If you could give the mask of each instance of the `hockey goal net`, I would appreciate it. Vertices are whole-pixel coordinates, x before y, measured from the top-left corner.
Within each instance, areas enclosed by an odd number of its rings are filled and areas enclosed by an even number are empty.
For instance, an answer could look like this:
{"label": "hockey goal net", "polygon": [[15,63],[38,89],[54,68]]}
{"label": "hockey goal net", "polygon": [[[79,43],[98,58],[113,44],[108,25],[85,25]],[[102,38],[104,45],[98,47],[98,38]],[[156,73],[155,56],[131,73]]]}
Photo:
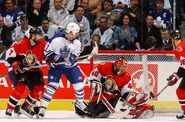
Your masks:
{"label": "hockey goal net", "polygon": [[[125,57],[128,61],[128,71],[131,75],[131,81],[130,81],[134,89],[139,92],[145,92],[149,94],[151,92],[155,95],[161,91],[161,89],[163,89],[167,83],[166,78],[167,80],[167,77],[178,69],[179,65],[178,61],[177,61],[173,52],[169,51],[170,52],[164,51],[113,51],[101,51],[96,55],[94,56],[92,61],[93,67],[102,62],[109,61],[114,61],[116,58],[121,57]],[[154,99],[149,99],[149,104],[153,104],[155,107],[157,112],[176,112],[178,111],[180,107],[179,108],[178,100],[176,96],[176,88],[178,87],[178,83],[173,86],[168,86],[159,96]]]}

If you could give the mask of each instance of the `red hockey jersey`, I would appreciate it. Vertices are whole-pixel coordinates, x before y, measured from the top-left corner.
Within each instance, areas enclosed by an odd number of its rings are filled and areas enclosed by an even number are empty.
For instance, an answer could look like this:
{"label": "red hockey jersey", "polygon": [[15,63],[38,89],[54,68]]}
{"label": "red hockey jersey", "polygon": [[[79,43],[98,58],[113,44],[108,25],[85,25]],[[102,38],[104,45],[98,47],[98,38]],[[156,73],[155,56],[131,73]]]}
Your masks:
{"label": "red hockey jersey", "polygon": [[[44,48],[46,44],[46,43],[45,39],[39,40],[41,41],[36,44],[36,45],[32,47],[30,44],[30,39],[26,38],[24,38],[19,41],[14,43],[6,52],[6,58],[7,62],[11,65],[13,61],[19,61],[23,63],[27,54],[30,53],[35,56],[37,60],[35,64],[35,66],[38,65],[42,64],[42,60],[44,57]],[[24,65],[25,67],[27,66],[25,65]],[[27,67],[29,67],[28,65]]]}
{"label": "red hockey jersey", "polygon": [[[116,84],[119,90],[121,91],[122,87],[128,84],[131,79],[131,77],[129,73],[127,72],[126,72],[121,75],[117,75],[113,73],[113,62],[105,62],[107,63],[103,63],[97,66],[97,68],[93,70],[94,71],[90,74],[92,75],[91,77],[92,79],[96,79],[100,81],[101,81],[101,79],[102,77],[106,79],[108,77],[112,77],[112,81],[113,79]],[[106,98],[109,99],[115,98],[115,97],[119,95],[117,94],[111,94],[103,93]]]}

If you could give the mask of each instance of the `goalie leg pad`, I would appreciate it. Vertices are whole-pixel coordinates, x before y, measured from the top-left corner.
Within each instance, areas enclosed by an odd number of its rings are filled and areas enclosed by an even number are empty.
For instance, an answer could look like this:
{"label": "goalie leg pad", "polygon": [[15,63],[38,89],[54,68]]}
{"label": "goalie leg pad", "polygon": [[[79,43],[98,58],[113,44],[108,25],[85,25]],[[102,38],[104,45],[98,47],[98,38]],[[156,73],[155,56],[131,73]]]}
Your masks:
{"label": "goalie leg pad", "polygon": [[154,116],[154,106],[148,105],[149,104],[144,104],[140,106],[135,107],[137,108],[136,109],[132,109],[129,113],[129,115],[135,116],[133,117],[135,118],[144,119],[148,119]]}

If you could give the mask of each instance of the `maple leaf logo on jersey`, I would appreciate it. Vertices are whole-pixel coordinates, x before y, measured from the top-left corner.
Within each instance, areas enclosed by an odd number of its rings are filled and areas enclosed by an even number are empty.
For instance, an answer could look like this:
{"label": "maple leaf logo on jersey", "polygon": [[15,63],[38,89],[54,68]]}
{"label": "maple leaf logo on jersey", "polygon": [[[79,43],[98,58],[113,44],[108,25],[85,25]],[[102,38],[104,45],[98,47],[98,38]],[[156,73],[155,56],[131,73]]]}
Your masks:
{"label": "maple leaf logo on jersey", "polygon": [[60,49],[60,53],[61,57],[65,59],[66,58],[68,58],[70,51],[70,49],[66,46],[64,46],[64,47]]}

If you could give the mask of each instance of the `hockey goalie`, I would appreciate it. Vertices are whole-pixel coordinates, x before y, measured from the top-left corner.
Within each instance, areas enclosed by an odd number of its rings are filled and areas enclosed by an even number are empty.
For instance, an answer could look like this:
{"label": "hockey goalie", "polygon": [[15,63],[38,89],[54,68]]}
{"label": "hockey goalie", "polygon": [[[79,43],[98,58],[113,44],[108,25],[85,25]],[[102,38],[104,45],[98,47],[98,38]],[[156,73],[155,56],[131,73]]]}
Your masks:
{"label": "hockey goalie", "polygon": [[147,94],[143,93],[137,93],[132,90],[130,85],[129,84],[130,79],[131,81],[131,77],[130,75],[127,71],[128,64],[125,58],[120,58],[115,60],[115,62],[105,62],[100,64],[92,71],[90,75],[89,80],[91,83],[91,87],[90,85],[91,90],[89,98],[89,102],[87,106],[87,109],[88,113],[86,113],[80,112],[76,107],[76,113],[81,114],[79,115],[97,118],[135,118],[142,118],[146,119],[147,118],[151,118],[154,114],[154,107],[150,105],[146,104],[147,98],[148,100]]}

